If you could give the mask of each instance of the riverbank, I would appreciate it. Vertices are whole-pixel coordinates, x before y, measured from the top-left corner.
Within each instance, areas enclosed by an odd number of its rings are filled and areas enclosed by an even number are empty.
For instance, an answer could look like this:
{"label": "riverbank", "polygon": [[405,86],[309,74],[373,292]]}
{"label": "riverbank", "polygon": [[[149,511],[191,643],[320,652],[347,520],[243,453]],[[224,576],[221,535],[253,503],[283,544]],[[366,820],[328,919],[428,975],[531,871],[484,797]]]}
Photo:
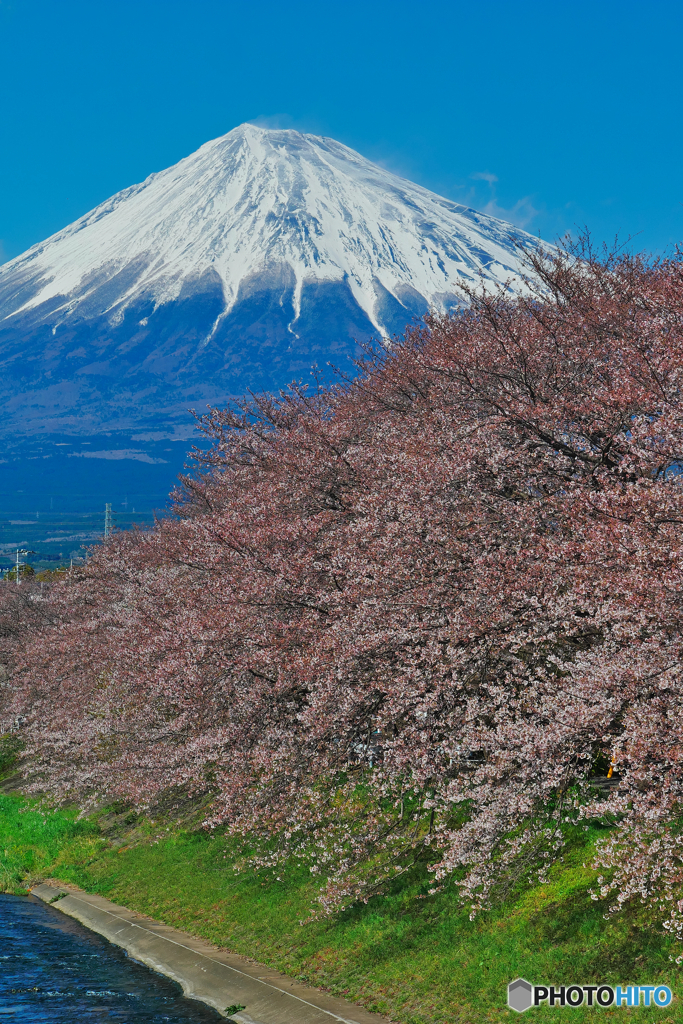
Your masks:
{"label": "riverbank", "polygon": [[[70,883],[297,979],[405,1024],[486,1024],[519,1018],[505,1007],[507,983],[520,974],[535,983],[670,984],[676,1001],[667,1009],[600,1010],[625,1020],[655,1019],[663,1024],[680,1021],[680,971],[670,959],[682,951],[637,908],[606,922],[604,905],[588,899],[590,847],[597,833],[583,833],[550,874],[550,884],[528,890],[471,923],[452,888],[429,897],[430,877],[419,869],[390,892],[328,920],[309,920],[316,886],[308,871],[294,867],[276,877],[272,871],[234,873],[235,847],[223,836],[139,819],[123,810],[78,822],[70,812],[42,814],[18,795],[1,795],[0,800],[0,888],[18,893],[46,878]],[[553,1008],[535,1010],[544,1021],[593,1021],[595,1010]]]}
{"label": "riverbank", "polygon": [[385,1024],[384,1018],[293,980],[273,970],[212,946],[200,939],[124,908],[98,895],[88,894],[73,886],[67,890],[43,883],[30,890],[32,894],[126,951],[132,958],[180,984],[185,995],[208,1005],[237,1024]]}

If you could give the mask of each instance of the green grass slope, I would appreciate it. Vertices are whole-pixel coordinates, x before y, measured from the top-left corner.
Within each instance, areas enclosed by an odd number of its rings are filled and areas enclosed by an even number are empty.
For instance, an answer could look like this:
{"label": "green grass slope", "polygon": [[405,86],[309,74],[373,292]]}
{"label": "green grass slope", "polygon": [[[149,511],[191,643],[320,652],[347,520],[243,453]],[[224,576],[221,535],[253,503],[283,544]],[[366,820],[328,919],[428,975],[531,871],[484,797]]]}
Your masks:
{"label": "green grass slope", "polygon": [[[681,952],[675,943],[635,910],[605,921],[603,904],[589,900],[586,891],[593,877],[587,863],[596,834],[584,833],[550,874],[550,884],[527,890],[505,905],[471,922],[452,888],[428,897],[429,877],[422,869],[397,883],[393,891],[327,920],[310,920],[316,885],[306,869],[289,868],[277,878],[272,871],[233,873],[236,850],[224,836],[135,820],[135,815],[111,814],[78,821],[74,812],[42,812],[18,795],[0,795],[0,889],[20,893],[43,877],[70,882],[263,963],[406,1024],[474,1024],[513,1020],[569,1021],[650,1020],[668,1024],[683,1021],[683,988],[673,958]],[[668,1009],[537,1008],[522,1017],[506,1008],[506,984],[520,974],[535,983],[669,984],[676,994]]]}

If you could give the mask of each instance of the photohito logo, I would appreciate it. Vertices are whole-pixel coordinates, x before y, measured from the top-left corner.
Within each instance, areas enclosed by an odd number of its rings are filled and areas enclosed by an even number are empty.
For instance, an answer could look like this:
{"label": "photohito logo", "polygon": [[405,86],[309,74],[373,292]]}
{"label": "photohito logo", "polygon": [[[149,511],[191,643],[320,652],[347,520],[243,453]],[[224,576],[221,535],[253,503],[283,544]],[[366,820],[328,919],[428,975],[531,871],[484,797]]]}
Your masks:
{"label": "photohito logo", "polygon": [[632,1007],[641,1005],[664,1008],[671,1003],[672,993],[669,987],[662,985],[619,986],[613,987],[609,985],[534,986],[525,979],[517,978],[508,985],[508,1007],[520,1013],[532,1007],[541,1005],[577,1007],[582,1005],[606,1007],[614,1005]]}

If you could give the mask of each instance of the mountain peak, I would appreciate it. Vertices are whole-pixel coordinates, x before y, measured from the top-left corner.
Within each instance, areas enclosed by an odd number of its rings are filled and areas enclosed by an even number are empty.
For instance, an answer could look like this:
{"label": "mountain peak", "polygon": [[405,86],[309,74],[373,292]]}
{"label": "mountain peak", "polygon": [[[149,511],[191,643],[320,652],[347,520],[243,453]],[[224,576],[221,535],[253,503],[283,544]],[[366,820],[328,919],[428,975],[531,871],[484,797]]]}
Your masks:
{"label": "mountain peak", "polygon": [[529,244],[529,237],[515,228],[443,198],[384,169],[337,141],[288,129],[266,129],[246,122],[170,167],[121,192],[0,270],[0,282],[18,274],[31,292],[19,306],[5,298],[0,313],[5,319],[49,304],[49,317],[76,318],[91,307],[94,293],[101,290],[102,276],[113,278],[124,266],[139,265],[134,280],[99,304],[98,314],[116,318],[143,294],[153,295],[157,306],[178,299],[186,278],[214,270],[221,279],[228,308],[235,302],[241,283],[258,269],[276,263],[288,266],[295,275],[297,297],[306,279],[348,281],[355,300],[379,334],[389,333],[378,302],[377,285],[401,304],[401,290],[414,289],[427,303],[443,309],[460,301],[463,283],[470,286],[481,276],[498,281],[518,276],[519,262],[514,244]]}
{"label": "mountain peak", "polygon": [[351,371],[358,342],[399,332],[430,308],[446,310],[463,302],[464,289],[484,280],[521,287],[520,249],[537,244],[533,238],[513,226],[464,207],[388,171],[336,140],[289,129],[272,129],[244,123],[171,166],[122,191],[0,269],[0,350],[14,413],[10,418],[15,430],[79,429],[87,421],[91,433],[105,422],[114,426],[186,418],[187,406],[225,400],[249,388],[276,388],[330,361]]}

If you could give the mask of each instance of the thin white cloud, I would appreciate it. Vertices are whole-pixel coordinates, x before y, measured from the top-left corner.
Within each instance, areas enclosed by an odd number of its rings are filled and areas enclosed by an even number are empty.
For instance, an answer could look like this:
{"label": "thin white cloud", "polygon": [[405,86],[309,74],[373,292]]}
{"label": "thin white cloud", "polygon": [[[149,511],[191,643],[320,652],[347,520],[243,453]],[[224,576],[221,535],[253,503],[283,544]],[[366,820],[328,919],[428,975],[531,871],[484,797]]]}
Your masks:
{"label": "thin white cloud", "polygon": [[286,113],[259,115],[254,118],[250,118],[245,122],[260,128],[280,130],[293,129],[304,134],[325,135],[324,127],[313,118],[297,119]]}
{"label": "thin white cloud", "polygon": [[526,228],[541,212],[534,206],[530,196],[526,196],[520,199],[511,207],[507,207],[500,205],[497,198],[495,185],[500,179],[494,174],[487,171],[479,171],[471,174],[469,179],[487,182],[490,192],[489,200],[483,205],[474,201],[473,205],[482,212],[492,217],[507,221],[521,228]]}
{"label": "thin white cloud", "polygon": [[526,228],[541,212],[534,206],[529,196],[519,199],[511,208],[506,208],[499,205],[494,196],[486,205],[481,208],[481,212],[496,218],[507,221],[521,228]]}
{"label": "thin white cloud", "polygon": [[497,176],[488,172],[476,172],[472,174],[471,173],[470,178],[474,180],[482,180],[487,182],[491,186],[499,180]]}

